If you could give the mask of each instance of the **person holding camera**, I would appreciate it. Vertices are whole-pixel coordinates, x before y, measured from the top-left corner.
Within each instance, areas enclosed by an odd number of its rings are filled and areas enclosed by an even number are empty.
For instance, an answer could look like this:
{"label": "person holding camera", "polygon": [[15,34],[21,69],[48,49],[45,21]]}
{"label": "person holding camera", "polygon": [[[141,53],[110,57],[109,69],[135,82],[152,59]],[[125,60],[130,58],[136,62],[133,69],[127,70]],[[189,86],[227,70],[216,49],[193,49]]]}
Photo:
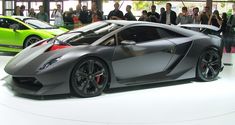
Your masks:
{"label": "person holding camera", "polygon": [[192,19],[192,15],[191,17],[188,13],[187,7],[182,7],[182,13],[179,14],[176,21],[176,24],[189,24],[193,22]]}
{"label": "person holding camera", "polygon": [[54,25],[58,27],[64,26],[63,13],[61,7],[61,5],[59,4],[57,4],[57,9],[54,9],[51,16],[53,18],[55,18]]}
{"label": "person holding camera", "polygon": [[210,25],[216,26],[216,27],[220,28],[222,23],[222,19],[219,15],[219,11],[217,10],[216,9],[210,17],[208,23]]}
{"label": "person holding camera", "polygon": [[[219,15],[219,11],[217,10],[216,9],[210,17],[208,23],[210,25],[217,26],[215,27],[221,28],[222,23],[222,19]],[[220,32],[218,31],[211,31],[210,30],[211,34],[215,35],[220,36]]]}
{"label": "person holding camera", "polygon": [[149,21],[149,18],[147,14],[147,10],[144,10],[143,9],[142,14],[138,20],[139,21]]}
{"label": "person holding camera", "polygon": [[156,7],[157,6],[153,5],[151,7],[151,12],[148,12],[148,16],[150,20],[150,22],[156,22],[156,23],[160,22],[160,17],[159,13],[156,12]]}
{"label": "person holding camera", "polygon": [[28,17],[32,17],[36,18],[36,14],[34,10],[34,8],[30,8],[29,11]]}
{"label": "person holding camera", "polygon": [[193,24],[200,24],[200,20],[199,9],[200,8],[196,7],[194,8],[193,9],[193,15],[192,16]]}

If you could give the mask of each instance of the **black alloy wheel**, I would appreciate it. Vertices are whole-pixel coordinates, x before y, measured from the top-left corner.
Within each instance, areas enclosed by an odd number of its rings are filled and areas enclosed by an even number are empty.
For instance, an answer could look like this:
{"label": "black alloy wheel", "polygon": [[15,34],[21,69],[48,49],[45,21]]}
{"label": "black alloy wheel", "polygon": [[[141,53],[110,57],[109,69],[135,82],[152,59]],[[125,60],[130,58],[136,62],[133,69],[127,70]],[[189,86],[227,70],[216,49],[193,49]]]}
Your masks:
{"label": "black alloy wheel", "polygon": [[199,59],[197,67],[197,78],[203,81],[212,81],[216,79],[218,75],[221,70],[221,57],[217,51],[213,50],[206,50],[208,51],[203,52]]}
{"label": "black alloy wheel", "polygon": [[103,91],[108,83],[109,75],[108,69],[105,63],[99,59],[95,58],[87,58],[82,60],[74,67],[74,69],[71,75],[71,88],[75,94],[76,95],[80,97],[92,97],[100,95]]}
{"label": "black alloy wheel", "polygon": [[25,48],[41,40],[41,38],[37,36],[31,36],[25,40],[23,47]]}

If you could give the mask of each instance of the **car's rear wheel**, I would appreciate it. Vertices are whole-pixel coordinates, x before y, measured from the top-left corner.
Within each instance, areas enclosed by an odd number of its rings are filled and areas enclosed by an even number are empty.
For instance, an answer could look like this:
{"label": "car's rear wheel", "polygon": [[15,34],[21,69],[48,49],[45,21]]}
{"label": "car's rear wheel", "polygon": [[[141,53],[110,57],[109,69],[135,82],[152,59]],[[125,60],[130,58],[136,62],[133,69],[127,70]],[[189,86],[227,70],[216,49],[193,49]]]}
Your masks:
{"label": "car's rear wheel", "polygon": [[212,81],[216,79],[221,69],[221,57],[218,52],[212,49],[210,50],[208,50],[202,53],[198,61],[197,70],[197,77],[199,80],[206,81]]}
{"label": "car's rear wheel", "polygon": [[97,96],[101,94],[105,88],[108,82],[109,76],[109,72],[107,67],[105,63],[99,59],[95,58],[87,58],[78,62],[74,68],[71,74],[71,89],[74,94],[80,97],[92,97]]}
{"label": "car's rear wheel", "polygon": [[37,43],[36,42],[41,40],[41,38],[37,36],[31,36],[27,38],[24,43],[23,47],[25,48],[33,44],[33,43]]}

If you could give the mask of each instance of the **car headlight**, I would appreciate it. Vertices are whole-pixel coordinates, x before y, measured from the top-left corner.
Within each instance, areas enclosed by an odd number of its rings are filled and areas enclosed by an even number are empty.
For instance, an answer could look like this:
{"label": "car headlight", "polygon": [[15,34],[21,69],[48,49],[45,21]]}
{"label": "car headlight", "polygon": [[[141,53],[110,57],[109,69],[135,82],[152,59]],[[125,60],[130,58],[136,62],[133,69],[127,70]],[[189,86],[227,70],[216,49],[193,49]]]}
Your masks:
{"label": "car headlight", "polygon": [[50,66],[56,63],[61,60],[61,57],[57,57],[59,58],[55,58],[46,63],[42,66],[38,69],[40,70],[43,70],[48,68]]}

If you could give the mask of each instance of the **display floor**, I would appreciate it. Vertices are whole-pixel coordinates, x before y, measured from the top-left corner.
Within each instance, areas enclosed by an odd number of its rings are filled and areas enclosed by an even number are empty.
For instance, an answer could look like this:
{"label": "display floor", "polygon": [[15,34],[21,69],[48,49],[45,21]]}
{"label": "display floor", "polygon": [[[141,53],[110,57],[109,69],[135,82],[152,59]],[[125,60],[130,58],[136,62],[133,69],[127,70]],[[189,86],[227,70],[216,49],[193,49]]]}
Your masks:
{"label": "display floor", "polygon": [[[0,118],[0,124],[5,125],[56,125],[234,125],[235,121],[235,66],[234,68],[235,59],[235,55],[229,54],[225,54],[223,59],[226,64],[232,63],[233,65],[226,65],[223,72],[219,76],[218,80],[211,82],[200,82],[185,80],[187,81],[174,82],[165,84],[161,84],[161,87],[157,86],[132,88],[121,91],[123,89],[116,90],[112,92],[105,93],[98,97],[90,98],[78,98],[67,95],[51,96],[42,98],[32,97],[28,97],[16,95],[3,84],[5,84],[4,80],[0,80]],[[5,65],[12,57],[10,56],[0,55],[0,78],[2,79],[7,76],[3,69]]]}

